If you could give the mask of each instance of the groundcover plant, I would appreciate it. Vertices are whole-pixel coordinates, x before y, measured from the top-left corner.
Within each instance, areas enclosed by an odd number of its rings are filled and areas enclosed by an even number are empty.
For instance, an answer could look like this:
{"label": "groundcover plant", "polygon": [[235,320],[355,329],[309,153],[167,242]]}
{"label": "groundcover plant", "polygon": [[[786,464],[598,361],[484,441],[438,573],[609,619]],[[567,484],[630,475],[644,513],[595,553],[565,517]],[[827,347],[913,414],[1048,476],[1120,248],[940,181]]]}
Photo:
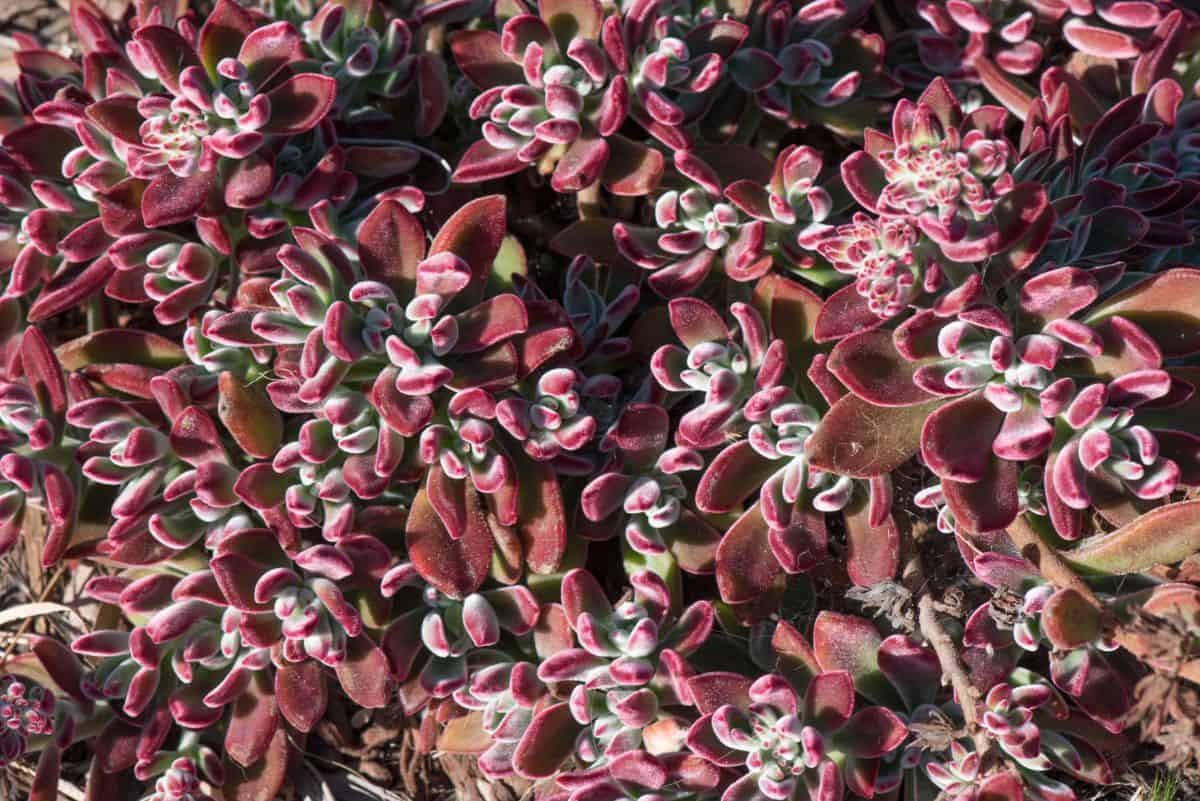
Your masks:
{"label": "groundcover plant", "polygon": [[1163,770],[1184,788],[1200,774],[1200,94],[1200,12],[1166,0],[215,0],[137,0],[128,7],[71,0],[69,50],[16,34],[15,80],[0,84],[0,544],[45,571],[87,569],[77,637],[8,631],[0,674],[0,766],[25,766],[31,801],[54,800],[64,766],[85,764],[87,801],[260,801],[295,797],[307,746],[331,708],[392,711],[426,752],[469,754],[485,779],[522,781],[537,801],[1064,801],[1117,797]]}

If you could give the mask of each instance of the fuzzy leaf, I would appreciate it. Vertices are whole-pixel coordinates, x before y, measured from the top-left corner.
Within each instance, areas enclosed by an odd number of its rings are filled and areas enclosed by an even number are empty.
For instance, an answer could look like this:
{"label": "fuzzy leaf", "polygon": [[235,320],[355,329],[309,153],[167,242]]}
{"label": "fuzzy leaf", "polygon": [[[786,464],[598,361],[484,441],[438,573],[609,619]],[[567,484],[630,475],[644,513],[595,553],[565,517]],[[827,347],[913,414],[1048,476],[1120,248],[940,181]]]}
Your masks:
{"label": "fuzzy leaf", "polygon": [[386,284],[401,298],[408,298],[412,293],[416,284],[417,266],[424,258],[426,249],[425,231],[419,221],[397,201],[385,200],[372,211],[359,227],[357,234],[358,252],[368,277]]}
{"label": "fuzzy leaf", "polygon": [[890,514],[880,526],[871,526],[869,504],[863,493],[859,492],[843,512],[847,537],[847,570],[852,582],[859,586],[869,586],[891,579],[898,569],[900,556],[900,534],[895,522]]}
{"label": "fuzzy leaf", "polygon": [[285,781],[291,753],[288,733],[282,726],[275,730],[262,759],[250,766],[239,766],[235,768],[226,768],[225,773],[226,779],[221,789],[224,796],[229,801],[270,801],[278,797]]}
{"label": "fuzzy leaf", "polygon": [[466,527],[460,539],[452,539],[430,504],[425,491],[418,491],[406,522],[406,541],[413,564],[424,578],[445,594],[461,599],[478,589],[486,577],[493,550],[493,539],[477,494],[472,487],[466,492],[468,501]]}
{"label": "fuzzy leaf", "polygon": [[859,617],[827,611],[820,611],[814,624],[813,637],[813,650],[823,671],[847,671],[853,678],[856,689],[875,703],[887,705],[897,704],[896,692],[880,671],[877,661],[877,654],[882,638],[871,622]]}
{"label": "fuzzy leaf", "polygon": [[255,671],[249,685],[233,704],[233,713],[225,736],[225,751],[237,765],[248,768],[261,759],[270,747],[278,729],[279,713],[273,689],[267,685],[266,671]]}
{"label": "fuzzy leaf", "polygon": [[273,457],[280,447],[283,435],[283,419],[268,397],[261,385],[249,385],[229,371],[223,371],[219,377],[218,414],[223,424],[243,451],[254,458],[265,459]]}
{"label": "fuzzy leaf", "polygon": [[823,418],[820,426],[806,444],[806,453],[815,467],[848,476],[866,478],[885,474],[898,467],[916,454],[921,445],[921,431],[926,419],[943,401],[937,401],[905,407],[885,407],[875,406],[849,393],[837,401]]}
{"label": "fuzzy leaf", "polygon": [[265,133],[280,135],[295,135],[304,133],[316,126],[329,113],[337,94],[337,83],[332,77],[307,73],[293,76],[267,94],[272,110],[270,121],[261,129]]}
{"label": "fuzzy leaf", "polygon": [[1141,571],[1157,565],[1175,564],[1200,550],[1200,500],[1190,500],[1166,505],[1152,510],[1113,532],[1086,540],[1078,547],[1062,554],[1072,567],[1091,573],[1125,574]]}
{"label": "fuzzy leaf", "polygon": [[302,732],[309,732],[324,715],[328,699],[328,690],[324,671],[318,662],[311,660],[297,663],[286,662],[275,671],[275,693],[281,713],[290,725]]}
{"label": "fuzzy leaf", "polygon": [[697,508],[707,513],[722,513],[732,511],[758,490],[762,483],[779,469],[779,465],[760,456],[747,440],[741,440],[726,447],[714,458],[704,473],[696,490],[695,500]]}
{"label": "fuzzy leaf", "polygon": [[489,748],[494,742],[491,735],[482,728],[482,712],[472,712],[466,715],[452,719],[442,728],[437,740],[437,747],[439,751],[455,754],[480,754]]}
{"label": "fuzzy leaf", "polygon": [[501,48],[501,36],[494,31],[476,30],[459,30],[449,36],[449,47],[457,66],[478,89],[485,89],[524,83],[524,76],[520,65],[512,61]]}
{"label": "fuzzy leaf", "polygon": [[453,214],[437,233],[429,250],[429,256],[444,252],[451,252],[463,259],[471,267],[472,283],[462,294],[476,297],[485,285],[493,263],[500,249],[505,234],[506,216],[506,199],[504,195],[490,195],[469,202]]}
{"label": "fuzzy leaf", "polygon": [[574,749],[576,736],[581,727],[575,720],[567,703],[559,703],[542,710],[530,722],[513,755],[513,764],[519,776],[529,779],[543,779],[553,776],[563,762],[570,756]]}
{"label": "fuzzy leaf", "polygon": [[782,574],[782,570],[771,548],[770,541],[770,532],[761,512],[760,505],[756,503],[731,526],[722,539],[716,553],[716,573],[718,589],[723,600],[735,604],[754,600],[768,591]]}
{"label": "fuzzy leaf", "polygon": [[965,531],[977,534],[1006,528],[1016,517],[1019,509],[1018,498],[1018,484],[1020,463],[997,458],[993,456],[989,461],[984,478],[977,483],[966,483],[950,480],[943,480],[942,485],[948,506],[953,513],[956,521]]}
{"label": "fuzzy leaf", "polygon": [[1048,599],[1042,610],[1040,621],[1043,631],[1054,646],[1059,649],[1069,650],[1086,646],[1097,639],[1102,633],[1101,615],[1099,610],[1085,599],[1078,591],[1068,588],[1058,591]]}
{"label": "fuzzy leaf", "polygon": [[346,658],[337,665],[336,671],[341,687],[355,704],[368,709],[383,708],[393,701],[396,689],[390,673],[387,659],[382,650],[365,635],[348,639]]}
{"label": "fuzzy leaf", "polygon": [[1117,294],[1097,308],[1084,322],[1093,325],[1113,315],[1118,315],[1142,327],[1159,346],[1167,358],[1186,356],[1200,351],[1200,284],[1200,269],[1172,269],[1152,276]]}
{"label": "fuzzy leaf", "polygon": [[1003,414],[979,392],[953,401],[933,411],[923,426],[921,438],[921,458],[935,474],[944,479],[968,483],[978,482],[987,474],[992,457],[992,444],[1003,420]]}
{"label": "fuzzy leaf", "polygon": [[933,397],[914,383],[912,377],[916,364],[907,360],[896,350],[891,332],[877,329],[853,334],[839,342],[831,353],[827,364],[830,371],[854,394],[878,406],[907,406],[930,401]]}

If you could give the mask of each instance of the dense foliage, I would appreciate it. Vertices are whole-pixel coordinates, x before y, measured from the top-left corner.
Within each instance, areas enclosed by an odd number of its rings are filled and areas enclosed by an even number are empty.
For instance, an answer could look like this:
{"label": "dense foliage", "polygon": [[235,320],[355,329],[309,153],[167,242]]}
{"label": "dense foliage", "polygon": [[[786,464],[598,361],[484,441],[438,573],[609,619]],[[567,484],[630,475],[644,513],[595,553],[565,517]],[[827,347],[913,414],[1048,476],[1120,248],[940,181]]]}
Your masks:
{"label": "dense foliage", "polygon": [[120,20],[72,0],[73,52],[59,54],[20,34],[16,81],[0,86],[0,551],[31,548],[43,566],[90,564],[85,596],[105,612],[74,642],[25,637],[0,670],[0,766],[39,753],[32,801],[51,800],[66,748],[82,742],[91,759],[88,799],[182,801],[273,799],[334,694],[363,709],[402,708],[426,749],[475,754],[483,775],[531,780],[541,801],[841,801],[847,798],[1068,801],[1120,778],[1134,753],[1196,772],[1200,654],[1200,247],[1200,14],[1168,0],[539,0],[216,0],[138,0]]}

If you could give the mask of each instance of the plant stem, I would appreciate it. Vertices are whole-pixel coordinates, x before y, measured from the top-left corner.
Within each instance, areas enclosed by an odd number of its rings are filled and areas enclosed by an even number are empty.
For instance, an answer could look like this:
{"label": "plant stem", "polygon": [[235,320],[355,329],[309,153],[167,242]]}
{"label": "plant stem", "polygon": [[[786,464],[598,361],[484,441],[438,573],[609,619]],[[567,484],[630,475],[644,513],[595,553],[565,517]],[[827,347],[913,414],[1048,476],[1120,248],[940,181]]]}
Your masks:
{"label": "plant stem", "polygon": [[600,181],[598,180],[591,185],[580,190],[576,195],[576,203],[580,220],[604,216],[604,208],[601,198],[601,188]]}
{"label": "plant stem", "polygon": [[1088,585],[1063,560],[1056,549],[1044,541],[1041,536],[1028,522],[1023,515],[1019,515],[1007,529],[1007,534],[1025,558],[1035,565],[1046,580],[1060,588],[1069,588],[1078,592],[1092,605],[1099,609],[1104,609],[1103,605]]}
{"label": "plant stem", "polygon": [[[1114,619],[1112,612],[1095,594],[1082,578],[1064,561],[1053,546],[1045,542],[1041,535],[1020,515],[1007,529],[1007,533],[1024,557],[1034,564],[1045,579],[1057,587],[1073,589],[1103,614],[1106,627],[1111,627],[1118,644],[1143,661],[1147,658],[1144,644],[1141,638]],[[1192,660],[1181,665],[1178,675],[1200,684],[1200,660]]]}

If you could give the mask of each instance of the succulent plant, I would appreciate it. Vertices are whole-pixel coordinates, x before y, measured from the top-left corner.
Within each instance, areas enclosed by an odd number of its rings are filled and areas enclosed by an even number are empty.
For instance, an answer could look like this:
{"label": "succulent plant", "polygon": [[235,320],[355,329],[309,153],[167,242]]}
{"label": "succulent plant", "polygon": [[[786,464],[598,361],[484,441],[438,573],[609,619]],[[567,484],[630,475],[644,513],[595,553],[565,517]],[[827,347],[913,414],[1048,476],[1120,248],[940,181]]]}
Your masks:
{"label": "succulent plant", "polygon": [[29,736],[54,734],[54,714],[56,702],[54,694],[36,686],[31,686],[12,676],[2,676],[0,682],[0,766],[7,766],[20,757],[25,750]]}
{"label": "succulent plant", "polygon": [[72,0],[67,47],[14,32],[13,79],[0,89],[0,549],[47,596],[0,615],[0,627],[57,614],[49,635],[10,632],[0,674],[0,765],[34,765],[30,801],[48,801],[60,776],[86,777],[85,796],[179,801],[280,797],[318,738],[334,744],[332,720],[401,720],[419,751],[468,754],[487,780],[534,782],[543,801],[731,801],[872,798],[1067,801],[1155,758],[1193,774],[1200,565],[1199,248],[1200,17],[1185,5],[1145,1],[591,0],[329,0],[140,0],[118,18],[90,0]]}
{"label": "succulent plant", "polygon": [[472,118],[488,118],[482,127],[483,139],[471,146],[455,171],[459,181],[477,181],[520,172],[535,161],[548,160],[555,165],[552,180],[556,191],[579,191],[602,179],[611,192],[640,195],[656,183],[662,169],[662,155],[616,133],[630,113],[635,94],[625,73],[630,67],[620,34],[620,16],[605,17],[600,4],[584,1],[572,4],[540,4],[537,14],[523,12],[506,20],[500,33],[482,30],[460,33],[450,44],[456,63],[480,91],[469,107]]}

